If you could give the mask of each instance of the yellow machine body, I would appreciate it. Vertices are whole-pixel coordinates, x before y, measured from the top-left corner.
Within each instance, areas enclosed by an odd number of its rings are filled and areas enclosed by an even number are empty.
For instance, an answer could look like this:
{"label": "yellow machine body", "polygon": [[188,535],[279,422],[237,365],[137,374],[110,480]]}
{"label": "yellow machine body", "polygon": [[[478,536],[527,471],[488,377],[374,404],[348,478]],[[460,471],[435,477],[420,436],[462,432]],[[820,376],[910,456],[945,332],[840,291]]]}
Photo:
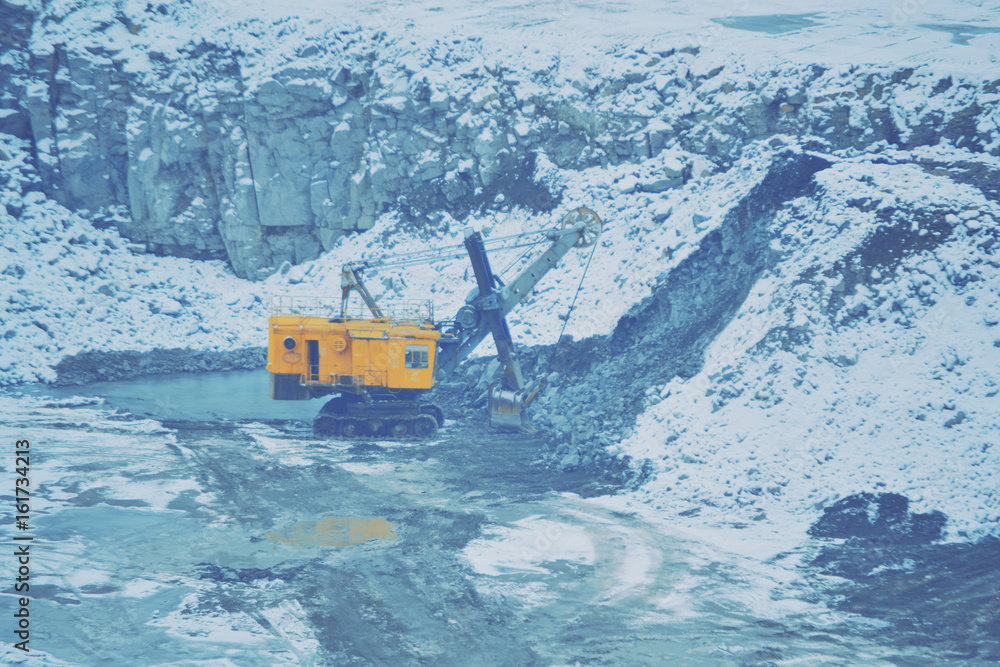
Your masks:
{"label": "yellow machine body", "polygon": [[339,318],[291,314],[276,314],[269,319],[268,368],[271,375],[271,397],[280,400],[301,400],[336,392],[359,393],[363,390],[381,393],[405,390],[427,390],[433,387],[437,342],[442,334],[428,321],[397,321],[389,317],[369,319]]}

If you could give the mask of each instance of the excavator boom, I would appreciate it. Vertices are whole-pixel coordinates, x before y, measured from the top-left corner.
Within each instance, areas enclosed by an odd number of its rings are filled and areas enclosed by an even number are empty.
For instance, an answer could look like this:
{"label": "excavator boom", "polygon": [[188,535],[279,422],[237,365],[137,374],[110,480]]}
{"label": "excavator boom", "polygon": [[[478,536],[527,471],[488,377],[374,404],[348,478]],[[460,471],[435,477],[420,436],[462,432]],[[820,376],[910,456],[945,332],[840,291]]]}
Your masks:
{"label": "excavator boom", "polygon": [[361,296],[365,304],[375,318],[385,318],[384,314],[366,287],[365,287],[360,275],[360,270],[349,264],[342,267],[342,292],[341,317],[346,317],[348,300],[352,289],[358,292]]}
{"label": "excavator boom", "polygon": [[[465,306],[460,309],[455,319],[459,329],[458,344],[450,344],[439,353],[435,376],[438,381],[446,378],[472,353],[492,330],[479,314],[487,304],[498,303],[502,316],[507,314],[532,292],[539,281],[573,248],[581,248],[591,246],[601,234],[602,222],[596,213],[586,208],[578,208],[563,217],[561,228],[548,233],[548,237],[552,242],[551,246],[508,284],[498,289],[493,300],[478,300],[482,291],[481,286],[467,297]],[[468,250],[474,267],[477,261],[475,255],[482,254],[485,258],[485,250]],[[469,249],[469,230],[467,230],[466,245]],[[480,235],[478,246],[482,243]]]}
{"label": "excavator boom", "polygon": [[547,234],[552,245],[507,285],[501,287],[497,277],[492,273],[481,235],[470,228],[466,230],[465,243],[476,278],[477,288],[466,298],[466,303],[456,316],[458,335],[456,341],[440,340],[436,379],[446,378],[477,347],[488,334],[492,334],[503,371],[502,380],[489,388],[490,424],[505,426],[525,426],[525,409],[538,393],[539,385],[528,391],[519,364],[514,354],[514,347],[505,316],[530,293],[545,274],[550,270],[574,247],[586,247],[597,241],[601,230],[601,220],[591,209],[579,208],[565,216],[560,228]]}

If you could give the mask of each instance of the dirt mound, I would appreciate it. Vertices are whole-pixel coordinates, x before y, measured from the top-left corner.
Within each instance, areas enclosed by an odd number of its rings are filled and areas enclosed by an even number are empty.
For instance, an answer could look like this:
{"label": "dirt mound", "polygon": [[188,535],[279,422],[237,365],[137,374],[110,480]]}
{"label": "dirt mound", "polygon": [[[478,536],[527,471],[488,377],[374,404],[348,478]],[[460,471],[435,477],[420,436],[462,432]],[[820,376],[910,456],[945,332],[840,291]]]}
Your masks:
{"label": "dirt mound", "polygon": [[54,385],[75,385],[103,381],[113,381],[164,373],[199,372],[262,368],[266,363],[266,347],[249,347],[228,351],[209,351],[180,348],[176,349],[160,349],[142,352],[132,351],[107,352],[101,351],[88,351],[66,357],[56,365],[57,378]]}

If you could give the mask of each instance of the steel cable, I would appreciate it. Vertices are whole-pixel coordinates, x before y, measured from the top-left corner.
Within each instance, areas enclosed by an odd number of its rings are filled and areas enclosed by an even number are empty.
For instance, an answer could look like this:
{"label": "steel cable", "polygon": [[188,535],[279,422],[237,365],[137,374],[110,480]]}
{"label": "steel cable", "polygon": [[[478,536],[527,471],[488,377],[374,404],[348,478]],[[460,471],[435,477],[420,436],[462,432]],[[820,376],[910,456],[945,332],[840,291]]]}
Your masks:
{"label": "steel cable", "polygon": [[556,344],[558,345],[561,341],[569,321],[579,294],[582,288],[582,285],[588,271],[593,257],[599,244],[595,242],[593,249],[589,257],[583,273],[566,316],[563,326]]}
{"label": "steel cable", "polygon": [[[386,256],[376,259],[362,260],[354,264],[358,268],[376,268],[389,266],[398,267],[411,266],[440,260],[461,258],[465,255],[464,250],[464,244],[458,245],[445,246],[431,250],[427,250]],[[495,247],[497,243],[546,234],[551,230],[540,230],[484,240],[484,245],[494,250],[509,250],[537,245],[541,241],[529,242]],[[449,253],[449,251],[456,251],[460,249],[464,252]]]}

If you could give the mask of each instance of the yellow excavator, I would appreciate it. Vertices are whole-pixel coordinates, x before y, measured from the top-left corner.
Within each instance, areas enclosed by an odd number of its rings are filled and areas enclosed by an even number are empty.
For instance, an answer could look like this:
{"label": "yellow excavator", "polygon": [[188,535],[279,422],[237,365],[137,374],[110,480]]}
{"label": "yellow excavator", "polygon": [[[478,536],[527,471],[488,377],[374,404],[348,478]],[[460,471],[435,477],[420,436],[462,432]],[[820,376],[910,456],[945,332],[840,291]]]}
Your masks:
{"label": "yellow excavator", "polygon": [[[313,423],[314,432],[321,437],[350,437],[428,438],[445,422],[440,407],[420,401],[420,396],[449,375],[491,334],[504,372],[501,379],[488,388],[490,425],[519,428],[527,427],[527,409],[541,388],[541,382],[529,387],[522,376],[505,316],[534,289],[535,285],[571,249],[593,246],[602,231],[602,220],[589,208],[578,208],[565,215],[557,228],[539,233],[541,240],[517,245],[529,234],[486,241],[479,232],[466,228],[464,243],[477,284],[452,320],[436,321],[431,302],[379,305],[362,282],[364,269],[393,265],[401,266],[450,257],[450,248],[345,265],[342,271],[342,292],[339,305],[331,299],[280,297],[273,300],[269,326],[268,365],[271,398],[279,400],[305,400],[333,394]],[[506,248],[533,247],[546,239],[551,245],[506,285],[491,269],[485,245],[508,242]],[[350,293],[358,292],[367,311],[351,315]]]}

